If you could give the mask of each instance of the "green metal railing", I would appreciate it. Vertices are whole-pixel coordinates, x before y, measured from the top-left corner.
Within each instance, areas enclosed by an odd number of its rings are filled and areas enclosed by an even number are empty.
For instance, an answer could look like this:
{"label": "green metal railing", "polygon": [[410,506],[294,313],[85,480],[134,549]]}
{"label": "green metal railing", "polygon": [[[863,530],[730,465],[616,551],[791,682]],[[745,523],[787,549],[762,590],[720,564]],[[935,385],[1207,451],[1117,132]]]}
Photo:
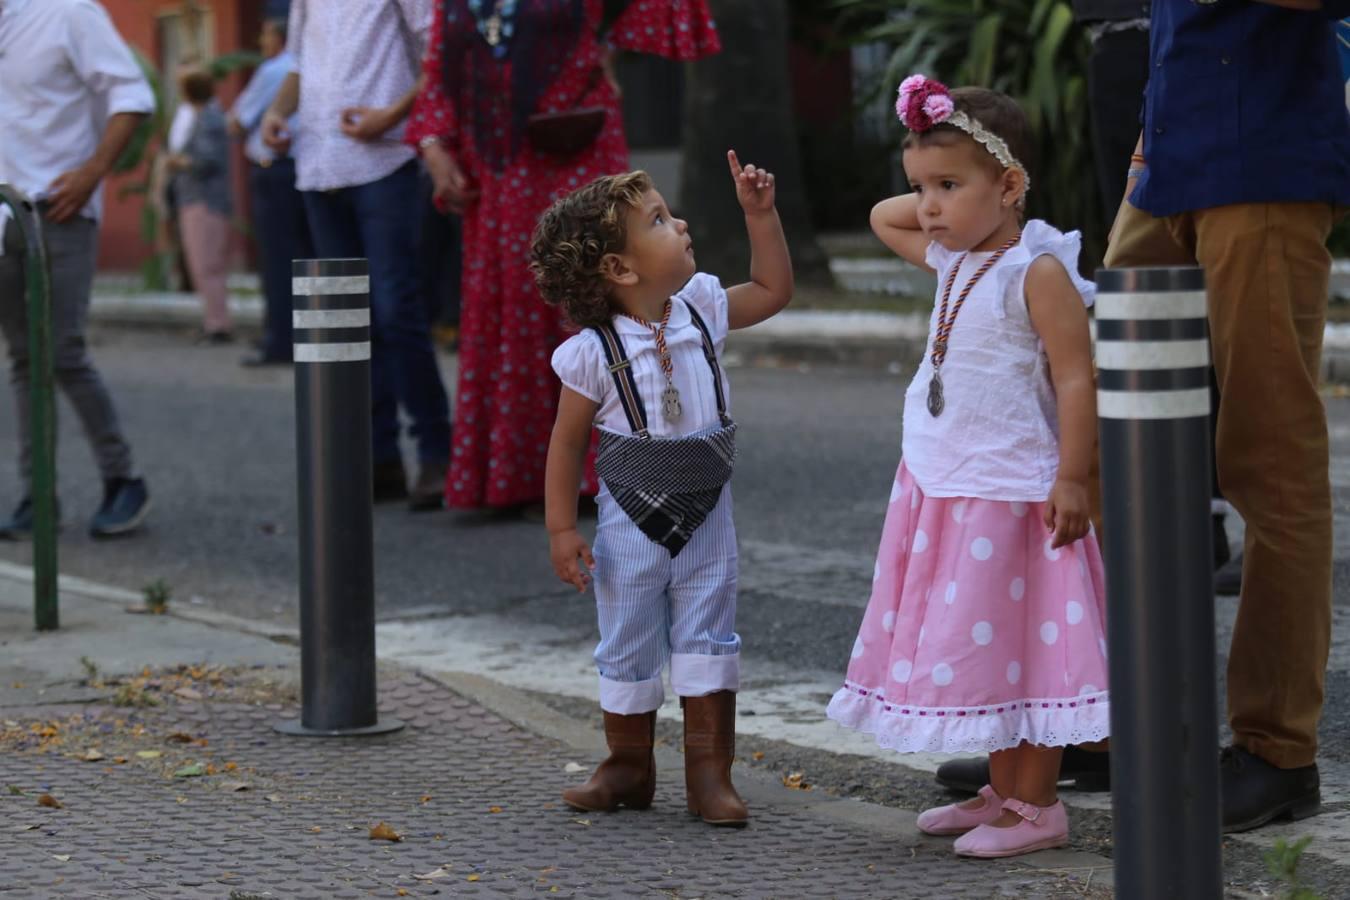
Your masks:
{"label": "green metal railing", "polygon": [[[34,516],[33,551],[35,624],[38,631],[59,628],[57,571],[55,455],[55,414],[49,270],[41,226],[41,217],[33,202],[10,184],[0,182],[0,205],[12,209],[14,220],[9,227],[19,227],[25,250],[25,286],[29,335],[30,427],[32,454],[31,495]],[[0,302],[9,302],[10,298],[0,298]]]}

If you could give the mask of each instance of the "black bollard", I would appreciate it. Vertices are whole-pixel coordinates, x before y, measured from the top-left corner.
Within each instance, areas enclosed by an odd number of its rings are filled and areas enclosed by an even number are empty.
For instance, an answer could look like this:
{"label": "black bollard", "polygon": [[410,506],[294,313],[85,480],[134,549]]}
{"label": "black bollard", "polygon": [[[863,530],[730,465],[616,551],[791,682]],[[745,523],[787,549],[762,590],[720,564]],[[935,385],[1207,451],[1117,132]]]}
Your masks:
{"label": "black bollard", "polygon": [[377,713],[373,555],[370,308],[368,264],[366,259],[293,260],[293,304],[299,512],[301,662],[301,719],[280,722],[275,729],[287,734],[313,736],[347,736],[385,733],[404,727],[397,719],[380,720]]}
{"label": "black bollard", "polygon": [[1209,355],[1204,274],[1200,268],[1099,269],[1096,311],[1102,492],[1108,619],[1115,875],[1118,896],[1154,900],[1208,900],[1222,897],[1214,615],[1212,584]]}

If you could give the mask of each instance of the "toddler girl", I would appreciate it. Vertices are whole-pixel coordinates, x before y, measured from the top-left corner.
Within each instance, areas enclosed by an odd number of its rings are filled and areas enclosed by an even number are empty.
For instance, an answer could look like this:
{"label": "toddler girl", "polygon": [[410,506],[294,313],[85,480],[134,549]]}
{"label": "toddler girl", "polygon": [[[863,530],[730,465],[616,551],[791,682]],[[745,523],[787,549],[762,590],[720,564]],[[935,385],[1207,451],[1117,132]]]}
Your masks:
{"label": "toddler girl", "polygon": [[[663,701],[662,669],[669,655],[672,687],[681,698],[685,724],[685,768],[688,810],[715,825],[744,825],[749,813],[731,783],[740,641],[735,631],[737,552],[729,484],[736,448],[721,353],[728,330],[752,325],[777,313],[789,302],[794,287],[791,263],[775,205],[774,176],[727,155],[753,251],[749,282],[725,289],[715,276],[697,273],[687,224],[674,217],[644,171],[600,178],[554,204],[540,220],[532,247],[532,265],[544,299],[559,306],[582,331],[559,346],[551,361],[563,384],[546,464],[546,515],[552,561],[559,578],[582,591],[593,574],[601,640],[595,652],[606,739],[610,753],[586,784],[564,790],[563,798],[571,807],[591,811],[649,807],[655,790],[653,742],[656,711]],[[594,551],[577,530],[577,490],[593,424],[601,432],[596,467],[602,483]]]}
{"label": "toddler girl", "polygon": [[1099,549],[1089,523],[1088,479],[1095,429],[1095,398],[1087,310],[1095,288],[1077,275],[1078,233],[1063,234],[1042,221],[1021,222],[1031,138],[1025,115],[1011,98],[982,88],[949,89],[918,74],[903,81],[896,111],[909,130],[902,159],[913,193],[883,201],[874,208],[870,223],[881,240],[907,261],[937,272],[939,284],[927,354],[905,396],[902,459],[892,488],[870,597],[843,686],[828,705],[831,719],[874,735],[881,746],[904,752],[991,751],[990,781],[972,801],[924,811],[917,823],[928,834],[959,835],[954,848],[960,856],[1001,857],[1067,844],[1069,823],[1055,790],[1063,746],[1102,739],[1109,733],[1103,573]]}

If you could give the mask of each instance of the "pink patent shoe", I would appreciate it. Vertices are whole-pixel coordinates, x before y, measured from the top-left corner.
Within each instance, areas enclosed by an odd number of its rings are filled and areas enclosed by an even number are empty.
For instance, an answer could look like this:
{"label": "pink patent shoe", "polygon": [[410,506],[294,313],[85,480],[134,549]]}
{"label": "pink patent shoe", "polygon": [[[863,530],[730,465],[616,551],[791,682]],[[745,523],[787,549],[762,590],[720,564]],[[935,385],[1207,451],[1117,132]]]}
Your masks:
{"label": "pink patent shoe", "polygon": [[929,809],[919,814],[917,821],[917,827],[926,834],[938,836],[960,835],[970,831],[978,826],[996,820],[1001,813],[1003,799],[999,797],[990,785],[986,785],[978,790],[978,796],[984,799],[984,805],[975,809],[964,809],[955,804]]}
{"label": "pink patent shoe", "polygon": [[1056,801],[1053,805],[1041,808],[1013,798],[1002,802],[1002,809],[1016,813],[1022,820],[1009,827],[999,827],[985,823],[955,840],[954,849],[956,855],[983,858],[997,858],[1015,856],[1039,850],[1062,847],[1068,844],[1068,817],[1062,802]]}

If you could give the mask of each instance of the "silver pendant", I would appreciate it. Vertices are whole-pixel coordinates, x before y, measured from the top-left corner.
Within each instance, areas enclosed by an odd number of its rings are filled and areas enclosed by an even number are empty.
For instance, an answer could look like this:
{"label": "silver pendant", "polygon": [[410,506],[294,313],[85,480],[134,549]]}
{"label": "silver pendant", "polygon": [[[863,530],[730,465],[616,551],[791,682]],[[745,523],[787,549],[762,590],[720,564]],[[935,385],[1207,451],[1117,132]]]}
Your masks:
{"label": "silver pendant", "polygon": [[945,406],[944,394],[942,381],[939,373],[935,371],[928,388],[928,395],[927,404],[930,414],[934,417],[940,416]]}
{"label": "silver pendant", "polygon": [[664,419],[669,422],[677,421],[682,416],[682,407],[678,391],[672,383],[668,383],[662,394],[662,414]]}

